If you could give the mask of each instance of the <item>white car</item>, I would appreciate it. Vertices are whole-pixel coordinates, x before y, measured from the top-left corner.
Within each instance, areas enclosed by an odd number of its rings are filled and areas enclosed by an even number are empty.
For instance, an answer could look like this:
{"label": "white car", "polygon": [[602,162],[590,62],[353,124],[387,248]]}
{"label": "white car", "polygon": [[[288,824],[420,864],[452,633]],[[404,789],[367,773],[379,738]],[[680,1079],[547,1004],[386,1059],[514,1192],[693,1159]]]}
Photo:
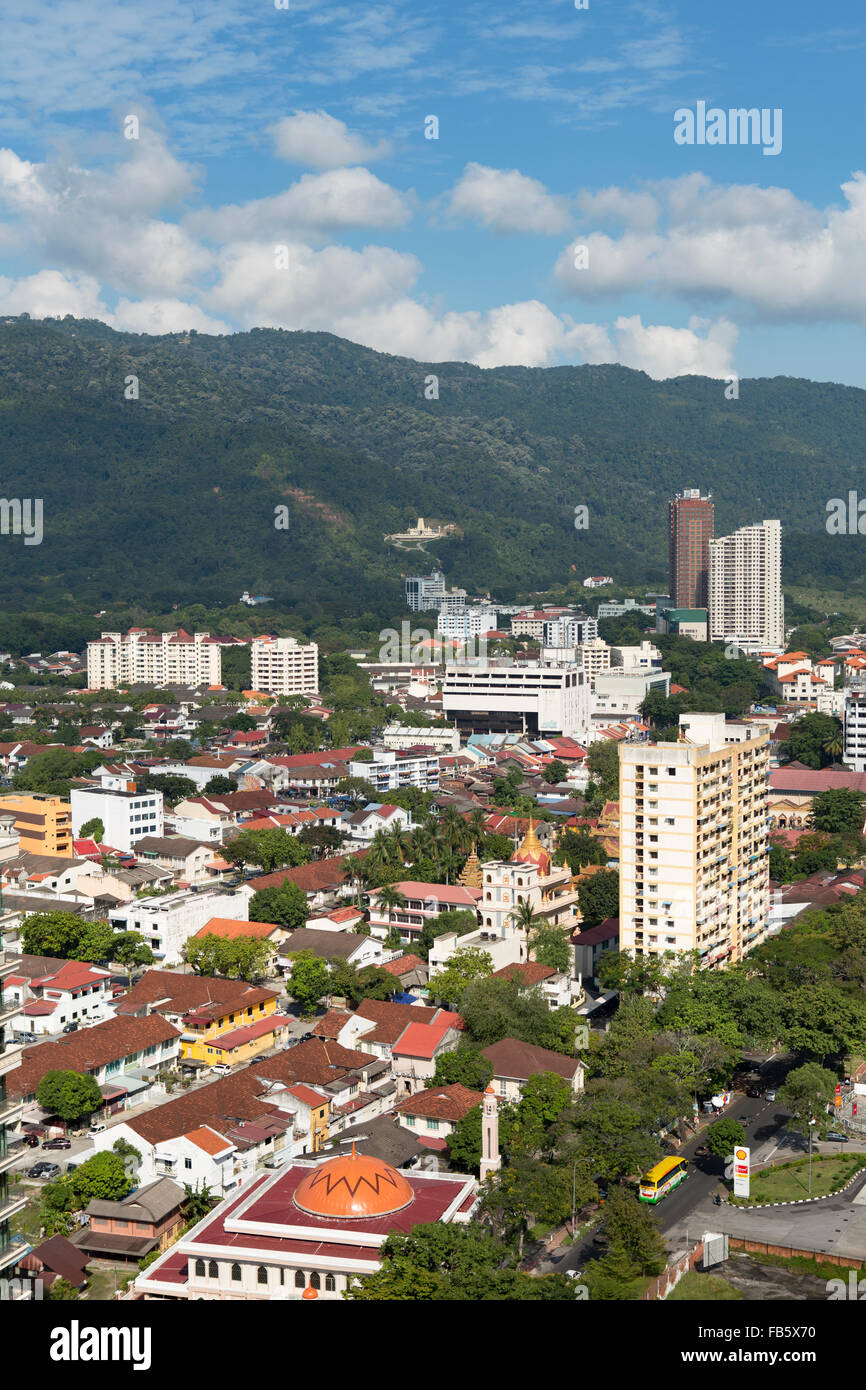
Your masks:
{"label": "white car", "polygon": [[776,1101],[777,1093],[775,1089],[768,1089],[765,1094],[765,1098],[768,1102],[772,1102]]}

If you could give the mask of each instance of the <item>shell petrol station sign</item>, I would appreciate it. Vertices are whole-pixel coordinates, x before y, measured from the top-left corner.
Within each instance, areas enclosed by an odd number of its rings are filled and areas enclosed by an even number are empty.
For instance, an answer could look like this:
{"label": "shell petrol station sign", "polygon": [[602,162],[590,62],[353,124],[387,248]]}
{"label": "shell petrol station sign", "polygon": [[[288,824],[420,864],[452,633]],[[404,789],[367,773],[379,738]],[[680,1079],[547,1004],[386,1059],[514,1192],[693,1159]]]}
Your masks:
{"label": "shell petrol station sign", "polygon": [[737,1197],[748,1197],[750,1193],[750,1148],[737,1145],[734,1150],[733,1161],[733,1195]]}

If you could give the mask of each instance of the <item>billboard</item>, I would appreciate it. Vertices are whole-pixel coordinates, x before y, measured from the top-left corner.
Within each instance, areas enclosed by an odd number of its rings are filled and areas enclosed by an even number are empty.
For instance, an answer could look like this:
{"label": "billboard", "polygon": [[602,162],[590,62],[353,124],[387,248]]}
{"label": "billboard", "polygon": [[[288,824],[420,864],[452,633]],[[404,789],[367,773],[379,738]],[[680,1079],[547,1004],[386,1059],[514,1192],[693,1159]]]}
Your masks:
{"label": "billboard", "polygon": [[748,1197],[750,1193],[750,1148],[738,1146],[734,1149],[733,1162],[733,1196],[738,1197]]}

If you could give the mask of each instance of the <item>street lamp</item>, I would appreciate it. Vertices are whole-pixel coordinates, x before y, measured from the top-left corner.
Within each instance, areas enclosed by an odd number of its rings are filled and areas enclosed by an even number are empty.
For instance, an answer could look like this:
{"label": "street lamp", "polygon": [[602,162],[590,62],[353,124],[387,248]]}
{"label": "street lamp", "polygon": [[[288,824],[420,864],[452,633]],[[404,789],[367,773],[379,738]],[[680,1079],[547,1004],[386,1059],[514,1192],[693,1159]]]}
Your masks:
{"label": "street lamp", "polygon": [[812,1145],[813,1127],[817,1122],[814,1118],[810,1118],[809,1123],[809,1196],[811,1196],[812,1188]]}

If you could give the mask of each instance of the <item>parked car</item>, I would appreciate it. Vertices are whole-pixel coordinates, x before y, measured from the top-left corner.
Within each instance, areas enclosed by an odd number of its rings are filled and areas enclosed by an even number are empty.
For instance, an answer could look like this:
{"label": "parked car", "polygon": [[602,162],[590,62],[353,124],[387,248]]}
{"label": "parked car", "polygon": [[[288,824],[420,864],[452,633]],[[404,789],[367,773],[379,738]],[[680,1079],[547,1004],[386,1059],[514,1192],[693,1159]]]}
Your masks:
{"label": "parked car", "polygon": [[760,1098],[763,1094],[763,1088],[759,1085],[750,1085],[747,1089],[747,1096],[751,1098]]}
{"label": "parked car", "polygon": [[38,1147],[40,1143],[39,1135],[31,1133],[25,1133],[22,1137],[22,1142],[29,1147]]}
{"label": "parked car", "polygon": [[37,1179],[46,1179],[53,1178],[59,1175],[61,1171],[59,1164],[47,1162],[39,1162],[27,1171],[26,1177]]}
{"label": "parked car", "polygon": [[219,1076],[227,1076],[231,1071],[231,1066],[226,1063],[220,1063],[212,1065],[211,1070]]}
{"label": "parked car", "polygon": [[703,1143],[696,1148],[695,1153],[696,1156],[708,1156],[710,1151],[706,1143]]}
{"label": "parked car", "polygon": [[826,1133],[824,1140],[828,1142],[835,1142],[842,1143],[849,1142],[849,1136],[843,1132],[831,1130]]}
{"label": "parked car", "polygon": [[776,1089],[769,1089],[766,1093],[765,1097],[768,1102],[775,1102],[777,1097],[777,1093]]}
{"label": "parked car", "polygon": [[79,1026],[77,1022],[73,1021],[65,1025],[62,1030],[62,1034],[67,1034],[72,1032],[77,1031]]}
{"label": "parked car", "polygon": [[61,1136],[60,1138],[48,1139],[43,1140],[42,1146],[44,1150],[66,1150],[71,1148],[71,1140]]}

